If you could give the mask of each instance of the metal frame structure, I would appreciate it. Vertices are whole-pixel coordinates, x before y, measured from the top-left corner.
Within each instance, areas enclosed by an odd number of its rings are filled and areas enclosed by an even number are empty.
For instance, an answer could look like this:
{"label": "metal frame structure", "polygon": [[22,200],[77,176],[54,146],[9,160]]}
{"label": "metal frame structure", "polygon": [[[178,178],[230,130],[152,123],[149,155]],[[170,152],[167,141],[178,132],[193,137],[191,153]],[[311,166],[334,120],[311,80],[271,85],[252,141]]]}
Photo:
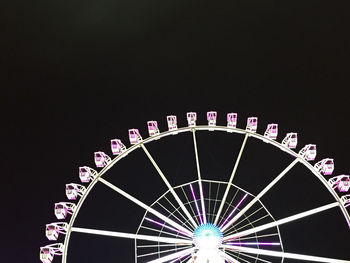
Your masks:
{"label": "metal frame structure", "polygon": [[[242,218],[235,226],[228,229],[226,236],[232,233],[243,232],[244,229],[255,229],[257,224],[274,224],[274,225],[262,230],[253,232],[248,234],[244,234],[242,238],[237,237],[234,244],[239,245],[248,245],[249,247],[268,246],[273,246],[275,251],[283,252],[283,246],[279,229],[276,221],[263,203],[259,200],[254,210]],[[179,240],[187,239],[182,243],[175,243],[166,245],[158,243],[151,245],[147,241],[140,239],[135,239],[135,262],[142,258],[146,262],[150,262],[156,257],[173,252],[178,252],[193,246],[193,241],[188,239],[186,233],[177,230],[166,224],[164,224],[152,218],[152,213],[146,212],[137,230],[136,234],[152,231],[159,237],[175,237]],[[201,197],[196,195],[194,189],[196,185],[199,193],[199,178],[197,180],[174,187],[175,192],[182,193],[186,201],[184,204],[195,218],[197,225],[207,225],[213,223],[204,223],[202,211],[200,207]],[[235,194],[226,202],[224,211],[217,225],[224,226],[228,220],[235,212],[240,210],[244,203],[254,198],[255,196],[241,188],[231,183],[230,188]],[[205,202],[208,206],[207,215],[207,220],[211,222],[216,218],[219,207],[218,203],[223,202],[218,195],[219,189],[226,189],[228,182],[209,180],[201,180],[201,183],[206,186],[206,192]],[[170,191],[168,190],[153,203],[150,207],[154,207],[157,211],[161,211],[169,218],[173,218],[183,222],[181,225],[190,230],[192,224],[179,212],[181,208],[170,201]],[[186,262],[191,259],[192,255],[188,254],[178,261],[181,262]],[[240,255],[236,252],[235,258],[239,263]],[[166,204],[170,204],[168,209]],[[255,255],[255,259],[259,258]],[[266,229],[268,230],[262,233]]]}
{"label": "metal frame structure", "polygon": [[[82,182],[90,182],[86,188],[76,184],[70,184],[76,187],[78,194],[74,197],[81,197],[76,204],[64,202],[57,203],[66,205],[67,213],[72,215],[68,223],[62,222],[64,228],[60,227],[60,223],[55,223],[58,227],[57,234],[65,234],[64,242],[59,247],[59,253],[51,247],[56,244],[41,247],[41,251],[54,251],[52,256],[57,255],[62,255],[62,263],[66,263],[71,232],[76,232],[123,238],[135,239],[135,262],[139,262],[137,251],[143,241],[154,242],[149,248],[157,250],[145,255],[155,257],[146,261],[150,263],[175,262],[200,263],[206,259],[201,256],[205,251],[201,247],[197,247],[194,241],[194,231],[199,227],[209,222],[218,227],[223,235],[222,243],[216,252],[223,262],[273,262],[258,255],[262,255],[270,258],[278,258],[282,263],[284,258],[317,262],[344,263],[350,260],[345,260],[285,252],[282,243],[279,226],[288,223],[337,207],[341,210],[350,229],[350,217],[347,209],[350,203],[349,195],[340,196],[336,190],[333,183],[328,181],[321,172],[320,166],[322,162],[315,166],[309,163],[316,156],[316,146],[312,144],[307,145],[298,152],[291,150],[297,144],[289,142],[292,133],[287,134],[282,143],[276,142],[277,132],[277,124],[273,135],[268,132],[263,135],[257,134],[257,117],[249,117],[246,129],[236,128],[236,123],[232,124],[232,116],[237,120],[237,114],[231,113],[227,116],[230,121],[227,126],[216,126],[216,112],[208,112],[208,125],[197,125],[197,113],[192,112],[187,114],[188,127],[177,128],[176,116],[168,116],[169,131],[159,132],[156,122],[152,120],[152,131],[149,138],[143,139],[137,129],[129,129],[131,147],[126,149],[119,139],[111,140],[121,145],[123,149],[112,152],[116,156],[111,160],[108,155],[99,172],[87,167],[81,167],[90,172],[90,176]],[[327,189],[335,201],[331,203],[280,219],[275,220],[261,202],[261,198],[283,178],[298,162],[309,170]],[[103,184],[142,208],[146,211],[144,216],[136,233],[126,233],[84,228],[75,226],[75,220],[80,210],[91,190],[98,182]],[[236,172],[247,141],[250,136],[288,153],[294,160],[269,183],[261,192],[254,196],[233,184]],[[154,203],[149,206],[103,178],[104,174],[120,160],[138,148],[142,149],[169,190]],[[147,143],[169,136],[187,132],[192,133],[194,151],[197,173],[197,179],[189,183],[175,187],[171,185],[153,157],[146,147]],[[245,136],[231,173],[228,182],[219,182],[212,180],[203,180],[201,176],[201,169],[197,144],[196,133],[202,131],[227,132]],[[172,203],[173,211],[167,210],[162,213],[152,207],[168,196],[170,196],[176,201]],[[209,197],[206,190],[208,185],[220,185],[226,189],[221,196]],[[250,221],[259,210],[267,212],[269,220],[261,224],[261,219]],[[158,232],[153,236],[140,233],[146,224],[152,224],[151,230]],[[262,238],[267,235],[279,236],[275,242],[262,242]],[[206,205],[213,202],[218,206],[214,210],[208,209]],[[267,231],[275,228],[275,233],[265,235],[263,231]],[[182,220],[177,220],[173,216],[175,212],[181,216]],[[236,193],[234,198],[229,198],[230,193],[235,189]],[[249,222],[240,229],[239,225],[244,221]],[[265,244],[279,249],[266,249]],[[239,199],[235,198],[240,193],[246,193]],[[198,196],[194,189],[198,190]]]}

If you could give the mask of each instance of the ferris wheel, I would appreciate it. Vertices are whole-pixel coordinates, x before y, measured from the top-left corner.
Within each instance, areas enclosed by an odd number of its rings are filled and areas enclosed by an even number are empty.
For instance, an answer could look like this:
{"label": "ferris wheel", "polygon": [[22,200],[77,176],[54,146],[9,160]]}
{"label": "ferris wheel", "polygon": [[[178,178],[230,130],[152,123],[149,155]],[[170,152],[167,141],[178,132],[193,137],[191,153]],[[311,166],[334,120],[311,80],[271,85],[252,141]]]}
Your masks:
{"label": "ferris wheel", "polygon": [[[312,164],[316,157],[316,145],[309,143],[296,152],[298,137],[297,133],[287,133],[281,143],[277,142],[278,124],[268,124],[263,135],[257,133],[258,117],[248,117],[245,128],[237,128],[237,113],[228,113],[226,126],[217,125],[217,112],[211,111],[206,114],[208,122],[204,125],[197,124],[197,115],[194,111],[186,114],[188,126],[179,128],[176,115],[167,116],[168,131],[160,132],[157,121],[147,121],[149,138],[142,138],[138,129],[130,129],[128,133],[131,146],[127,148],[120,139],[111,139],[111,151],[114,158],[101,151],[94,152],[94,161],[99,171],[87,166],[79,166],[79,178],[84,185],[72,183],[66,185],[66,195],[69,201],[59,202],[54,205],[54,213],[58,220],[65,220],[70,216],[70,220],[51,223],[46,225],[46,237],[54,242],[64,237],[64,242],[48,244],[40,248],[40,260],[44,263],[53,263],[55,256],[61,256],[62,263],[72,263],[67,256],[72,233],[88,234],[135,240],[135,257],[129,260],[137,263],[146,262],[151,263],[174,262],[197,263],[218,263],[281,262],[288,260],[315,262],[344,263],[350,260],[306,254],[295,253],[283,245],[284,233],[280,228],[293,223],[312,218],[328,210],[334,209],[344,217],[346,225],[350,228],[350,218],[348,210],[350,206],[350,195],[345,193],[350,189],[350,175],[332,176],[335,161],[329,157]],[[82,206],[96,184],[102,184],[145,211],[135,232],[118,232],[75,225],[76,219]],[[269,210],[269,204],[263,202],[263,197],[280,183],[280,182],[299,163],[315,177],[331,198],[332,202],[277,219]],[[168,190],[163,193],[158,193],[158,198],[149,205],[104,177],[113,166],[117,167],[120,160],[129,156],[137,149],[141,149],[147,157]],[[239,175],[237,171],[249,138],[254,138],[256,142],[263,143],[287,154],[291,159],[290,163],[278,173],[258,193],[254,193],[235,183]],[[196,173],[191,181],[176,185],[170,183],[163,170],[149,150],[147,146],[153,142],[166,139],[180,134],[186,134],[191,137]],[[207,132],[212,136],[219,136],[223,133],[243,139],[226,180],[203,179],[203,168],[199,155],[198,133]]]}

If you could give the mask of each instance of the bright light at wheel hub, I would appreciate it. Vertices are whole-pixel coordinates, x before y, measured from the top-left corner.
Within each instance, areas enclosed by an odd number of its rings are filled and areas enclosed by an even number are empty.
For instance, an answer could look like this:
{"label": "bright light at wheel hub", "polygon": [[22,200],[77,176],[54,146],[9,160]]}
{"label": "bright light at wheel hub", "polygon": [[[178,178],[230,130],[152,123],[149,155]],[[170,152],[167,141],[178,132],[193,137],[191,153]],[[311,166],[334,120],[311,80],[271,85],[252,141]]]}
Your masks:
{"label": "bright light at wheel hub", "polygon": [[219,228],[213,224],[209,223],[205,224],[203,224],[197,227],[194,232],[194,241],[196,245],[199,250],[204,250],[217,249],[221,246],[223,238],[223,235]]}

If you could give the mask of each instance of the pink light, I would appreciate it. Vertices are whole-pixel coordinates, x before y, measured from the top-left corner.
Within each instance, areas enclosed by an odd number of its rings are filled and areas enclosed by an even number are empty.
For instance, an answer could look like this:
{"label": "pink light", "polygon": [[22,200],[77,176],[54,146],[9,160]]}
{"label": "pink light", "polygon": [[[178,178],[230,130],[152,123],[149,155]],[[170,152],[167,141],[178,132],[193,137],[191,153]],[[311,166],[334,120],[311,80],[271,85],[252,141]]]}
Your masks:
{"label": "pink light", "polygon": [[149,218],[145,217],[146,220],[150,222],[155,223],[155,224],[160,226],[171,230],[177,233],[180,233],[184,235],[188,236],[188,234],[182,231],[175,228],[171,227],[159,222]]}
{"label": "pink light", "polygon": [[197,200],[192,186],[190,183],[190,186],[193,198],[195,202],[195,204],[197,211],[200,221],[201,224],[203,224],[203,223],[202,219],[200,215],[201,215],[197,202]]}
{"label": "pink light", "polygon": [[225,243],[228,245],[239,245],[254,246],[256,245],[261,246],[259,245],[265,246],[263,245],[272,246],[279,246],[280,244],[281,243],[267,242],[231,242],[229,243]]}
{"label": "pink light", "polygon": [[221,226],[220,225],[220,229],[225,225],[228,220],[232,215],[238,208],[247,196],[249,194],[245,194],[245,195],[240,201],[237,205],[225,220]]}

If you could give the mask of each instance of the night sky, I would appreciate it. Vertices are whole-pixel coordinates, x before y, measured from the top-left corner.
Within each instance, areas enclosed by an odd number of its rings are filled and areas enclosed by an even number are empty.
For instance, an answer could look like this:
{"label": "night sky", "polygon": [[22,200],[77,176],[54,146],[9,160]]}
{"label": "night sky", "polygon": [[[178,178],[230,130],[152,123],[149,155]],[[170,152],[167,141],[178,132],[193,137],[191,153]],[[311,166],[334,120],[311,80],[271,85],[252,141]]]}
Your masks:
{"label": "night sky", "polygon": [[[179,126],[186,126],[186,111],[197,111],[199,124],[206,124],[206,111],[217,110],[219,124],[226,125],[226,112],[238,112],[238,127],[244,128],[248,116],[259,116],[258,132],[263,133],[267,124],[275,122],[280,125],[279,142],[288,131],[299,133],[298,151],[306,143],[315,143],[318,147],[317,161],[327,157],[336,159],[334,175],[349,174],[349,102],[347,89],[350,85],[350,70],[349,1],[272,1],[268,0],[216,1],[149,0],[79,1],[29,1],[9,0],[5,8],[6,28],[2,35],[1,75],[2,141],[2,230],[0,262],[39,262],[39,247],[50,243],[45,236],[45,224],[56,221],[53,213],[54,203],[66,200],[64,191],[66,183],[79,182],[78,167],[84,165],[94,167],[93,152],[101,149],[110,155],[109,139],[120,138],[129,147],[127,132],[128,128],[139,128],[143,136],[147,137],[146,121],[157,120],[161,131],[167,130],[166,116],[172,114],[178,115]],[[350,259],[350,233],[340,211],[334,209],[313,220],[291,226],[283,237],[287,251],[346,259]],[[135,207],[102,185],[97,185],[83,209],[78,221],[83,226],[120,231],[135,232],[144,212],[141,208]],[[287,216],[289,211],[299,212],[325,204],[331,200],[322,185],[298,166],[294,171],[263,200],[277,218]],[[149,204],[167,190],[140,149],[123,160],[106,178]],[[237,173],[237,182],[256,194],[289,163],[284,155],[251,139],[248,144]],[[175,185],[195,179],[195,160],[190,148],[191,138],[188,134],[155,142],[149,149],[169,176],[169,181]],[[69,263],[110,262],[134,262],[133,241],[97,238],[83,235],[77,235],[72,238]],[[214,139],[206,133],[198,136],[199,152],[203,164],[208,170],[202,174],[207,179],[227,180],[240,147],[242,137],[235,135],[234,139],[226,134]]]}

